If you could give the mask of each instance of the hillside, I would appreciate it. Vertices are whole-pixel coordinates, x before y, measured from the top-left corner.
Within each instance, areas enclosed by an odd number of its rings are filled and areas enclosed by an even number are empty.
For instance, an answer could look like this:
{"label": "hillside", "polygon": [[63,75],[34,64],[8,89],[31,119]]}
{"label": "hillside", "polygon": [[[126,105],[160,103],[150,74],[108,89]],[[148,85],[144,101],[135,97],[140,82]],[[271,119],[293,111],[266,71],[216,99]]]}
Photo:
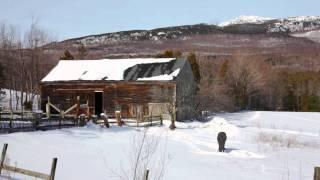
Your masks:
{"label": "hillside", "polygon": [[[301,17],[282,19],[259,18],[256,21],[254,17],[241,17],[233,21],[227,22],[220,26],[205,24],[190,25],[161,28],[150,30],[140,30],[126,31],[94,35],[65,40],[61,42],[52,43],[46,46],[47,53],[52,55],[53,59],[58,59],[64,50],[69,50],[77,57],[77,49],[83,44],[88,51],[87,59],[112,58],[141,57],[149,57],[168,49],[176,49],[185,52],[194,52],[200,57],[212,59],[222,59],[226,56],[231,56],[235,54],[241,54],[253,56],[262,56],[266,59],[283,57],[284,64],[293,65],[297,64],[303,67],[304,59],[314,59],[318,57],[320,48],[319,40],[317,33],[320,27],[320,17]],[[320,63],[315,61],[315,70],[320,69]]]}
{"label": "hillside", "polygon": [[320,17],[294,17],[283,19],[275,19],[250,16],[240,16],[240,17],[230,21],[230,22],[221,23],[219,26],[215,25],[203,24],[179,26],[173,27],[161,28],[150,30],[140,30],[126,31],[87,36],[63,41],[61,43],[71,44],[75,46],[81,43],[87,46],[97,46],[107,44],[112,44],[118,42],[141,41],[149,40],[154,41],[181,39],[185,39],[188,37],[196,35],[205,35],[226,33],[247,34],[284,33],[300,33],[308,31],[319,30],[320,28]]}
{"label": "hillside", "polygon": [[[255,17],[241,17],[218,26],[217,25],[201,24],[161,28],[150,30],[136,30],[101,34],[82,37],[51,43],[41,47],[40,53],[35,50],[24,50],[23,55],[27,61],[20,61],[19,53],[11,52],[17,56],[12,59],[0,58],[6,65],[7,77],[20,77],[11,82],[9,78],[4,82],[4,87],[10,89],[19,89],[35,87],[31,84],[38,84],[41,80],[58,62],[67,49],[74,59],[92,59],[137,58],[154,57],[167,50],[180,51],[181,56],[186,57],[191,53],[195,54],[195,59],[199,66],[199,71],[202,78],[199,85],[198,101],[202,108],[209,108],[213,111],[231,111],[247,109],[258,110],[319,111],[320,93],[318,88],[320,68],[319,17],[300,17],[281,19],[275,19]],[[250,79],[243,84],[246,93],[241,93],[240,88],[237,84],[242,83],[242,79],[232,78],[247,74]],[[27,62],[29,76],[21,76],[17,67],[23,72],[22,65]],[[26,86],[21,86],[19,78],[29,78],[24,84],[32,83]],[[38,87],[27,91],[37,94],[41,93]],[[37,72],[31,68],[41,67]],[[250,86],[245,85],[250,82]]]}

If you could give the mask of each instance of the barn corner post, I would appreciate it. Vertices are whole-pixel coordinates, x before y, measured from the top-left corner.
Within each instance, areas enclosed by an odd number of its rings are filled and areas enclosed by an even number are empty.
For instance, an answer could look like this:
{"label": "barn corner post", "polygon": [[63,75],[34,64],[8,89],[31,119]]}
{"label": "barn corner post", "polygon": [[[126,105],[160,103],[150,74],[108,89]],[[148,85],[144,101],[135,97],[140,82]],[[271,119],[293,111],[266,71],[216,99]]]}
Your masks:
{"label": "barn corner post", "polygon": [[87,108],[86,111],[87,114],[86,114],[89,119],[90,113],[89,100],[87,98],[86,105]]}
{"label": "barn corner post", "polygon": [[169,127],[171,130],[175,130],[176,126],[175,127],[176,115],[177,117],[176,109],[177,99],[176,101],[177,95],[177,88],[175,84],[174,89],[173,101],[169,106],[169,112],[171,115],[171,123]]}
{"label": "barn corner post", "polygon": [[171,115],[171,123],[169,127],[171,130],[175,130],[176,128],[175,122],[176,120],[176,105],[175,104],[171,105],[171,109],[170,107],[171,111],[170,113]]}
{"label": "barn corner post", "polygon": [[80,113],[80,96],[77,96],[76,101],[76,115],[74,121],[74,125],[76,125],[77,124]]}

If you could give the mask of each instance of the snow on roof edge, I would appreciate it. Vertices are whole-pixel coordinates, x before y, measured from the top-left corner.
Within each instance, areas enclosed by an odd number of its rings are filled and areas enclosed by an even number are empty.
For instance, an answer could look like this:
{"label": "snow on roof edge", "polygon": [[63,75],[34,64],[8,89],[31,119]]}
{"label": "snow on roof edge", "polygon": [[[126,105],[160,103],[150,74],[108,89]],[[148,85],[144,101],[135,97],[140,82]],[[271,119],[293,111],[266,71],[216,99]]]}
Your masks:
{"label": "snow on roof edge", "polygon": [[[110,59],[88,60],[60,60],[56,66],[41,80],[41,83],[52,82],[78,81],[94,81],[98,80],[119,81],[123,80],[123,74],[125,70],[129,68],[138,64],[166,63],[173,60],[177,60],[177,58],[133,58],[131,59]],[[168,80],[167,77],[162,80]],[[159,78],[158,80],[160,81],[163,79]]]}

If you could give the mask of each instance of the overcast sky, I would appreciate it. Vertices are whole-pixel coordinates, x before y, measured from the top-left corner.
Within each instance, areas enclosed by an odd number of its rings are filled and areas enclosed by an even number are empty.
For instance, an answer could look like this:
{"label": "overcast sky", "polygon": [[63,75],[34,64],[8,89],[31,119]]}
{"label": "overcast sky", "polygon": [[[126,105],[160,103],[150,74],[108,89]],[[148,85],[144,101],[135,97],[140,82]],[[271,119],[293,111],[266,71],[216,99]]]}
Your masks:
{"label": "overcast sky", "polygon": [[320,0],[0,0],[0,21],[16,25],[23,31],[30,25],[33,17],[38,19],[40,25],[55,35],[58,36],[59,40],[86,35],[124,30],[141,29],[149,29],[166,26],[205,23],[217,24],[241,15],[253,15],[267,17],[278,17],[319,15]]}

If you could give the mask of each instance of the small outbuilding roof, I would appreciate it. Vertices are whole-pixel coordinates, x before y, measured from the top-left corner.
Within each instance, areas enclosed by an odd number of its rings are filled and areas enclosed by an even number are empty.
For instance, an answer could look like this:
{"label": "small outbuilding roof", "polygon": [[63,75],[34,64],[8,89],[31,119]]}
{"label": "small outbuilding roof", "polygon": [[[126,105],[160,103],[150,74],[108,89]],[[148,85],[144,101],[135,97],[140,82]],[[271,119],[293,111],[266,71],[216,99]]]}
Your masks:
{"label": "small outbuilding roof", "polygon": [[80,80],[89,81],[105,80],[108,81],[122,81],[120,80],[129,81],[167,81],[174,80],[175,77],[179,75],[180,71],[185,64],[186,60],[182,59],[170,58],[137,58],[135,59],[112,59],[90,60],[60,60],[58,64],[42,79],[42,82],[69,81],[82,81]]}

